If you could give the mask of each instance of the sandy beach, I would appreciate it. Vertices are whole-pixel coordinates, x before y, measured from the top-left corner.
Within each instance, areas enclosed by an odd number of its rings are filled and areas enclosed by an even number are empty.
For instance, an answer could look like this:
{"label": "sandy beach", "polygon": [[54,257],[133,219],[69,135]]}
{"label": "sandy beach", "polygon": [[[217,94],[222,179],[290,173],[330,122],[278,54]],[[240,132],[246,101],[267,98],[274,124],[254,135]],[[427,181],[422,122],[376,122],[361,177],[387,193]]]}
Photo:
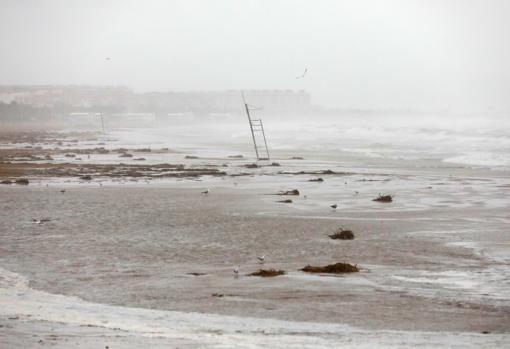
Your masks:
{"label": "sandy beach", "polygon": [[[509,200],[510,181],[507,170],[443,164],[424,159],[403,163],[385,161],[392,166],[379,166],[376,159],[351,155],[350,161],[334,161],[327,152],[291,159],[306,152],[276,151],[273,162],[253,167],[247,145],[225,144],[213,149],[198,143],[178,147],[162,143],[148,151],[142,136],[127,132],[104,136],[51,135],[51,143],[38,140],[29,146],[5,138],[2,147],[1,180],[29,179],[29,184],[0,184],[1,203],[0,290],[0,343],[7,348],[70,347],[216,347],[220,348],[259,347],[343,347],[500,348],[510,345]],[[299,270],[307,265],[325,265],[340,262],[353,263],[361,272],[337,275],[305,273]],[[246,276],[261,268],[283,269],[287,274],[271,278]],[[354,240],[332,240],[327,235],[346,227],[355,234]],[[391,204],[372,201],[381,193],[394,195]],[[300,195],[284,196],[274,194],[298,188]],[[49,221],[37,225],[31,218],[45,218]],[[119,159],[119,154],[137,154]],[[143,166],[135,161],[145,157]],[[256,258],[265,255],[263,264]],[[93,150],[101,147],[109,152]]]}
{"label": "sandy beach", "polygon": [[195,0],[58,0],[30,1],[0,0],[0,345],[2,349],[510,349],[510,0],[340,0],[219,1]]}

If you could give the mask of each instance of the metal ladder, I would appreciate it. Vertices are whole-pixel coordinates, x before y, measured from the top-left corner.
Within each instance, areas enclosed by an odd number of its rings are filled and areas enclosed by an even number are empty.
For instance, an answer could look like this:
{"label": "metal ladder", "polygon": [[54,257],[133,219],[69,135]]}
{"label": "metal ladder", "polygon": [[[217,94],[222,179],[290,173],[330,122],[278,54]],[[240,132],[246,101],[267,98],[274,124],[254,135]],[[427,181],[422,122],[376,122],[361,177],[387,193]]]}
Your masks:
{"label": "metal ladder", "polygon": [[[265,160],[269,161],[270,157],[263,125],[262,120],[260,119],[252,119],[249,111],[255,108],[250,109],[250,106],[247,104],[243,93],[242,95],[247,115],[249,121],[252,138],[256,155],[258,161]],[[257,144],[257,137],[260,140]]]}

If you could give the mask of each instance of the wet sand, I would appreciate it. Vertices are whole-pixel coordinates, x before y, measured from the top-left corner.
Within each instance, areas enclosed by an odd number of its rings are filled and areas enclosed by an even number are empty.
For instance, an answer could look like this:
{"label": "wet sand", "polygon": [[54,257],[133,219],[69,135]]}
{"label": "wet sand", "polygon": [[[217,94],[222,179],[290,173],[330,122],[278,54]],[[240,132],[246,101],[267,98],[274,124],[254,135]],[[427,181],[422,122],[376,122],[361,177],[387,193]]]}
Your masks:
{"label": "wet sand", "polygon": [[[85,182],[62,178],[38,178],[27,186],[0,186],[2,243],[0,247],[1,293],[0,325],[6,330],[0,339],[8,348],[36,347],[50,343],[55,347],[87,347],[107,345],[118,348],[146,345],[153,347],[177,346],[208,347],[272,346],[331,347],[333,343],[347,347],[442,347],[454,345],[465,347],[503,347],[510,343],[510,307],[508,267],[508,178],[499,176],[483,176],[473,171],[459,170],[452,176],[440,171],[425,174],[408,171],[358,171],[324,176],[324,182],[309,182],[317,176],[304,172],[329,169],[318,162],[281,161],[281,167],[243,168],[245,162],[229,161],[226,176],[202,176],[193,180],[159,179],[146,182],[113,182],[104,177]],[[308,264],[323,265],[338,262],[357,263],[362,272],[343,275],[310,275],[297,270]],[[246,277],[261,267],[284,269],[288,274],[272,278]],[[356,238],[351,241],[335,241],[326,236],[340,227],[352,229]],[[301,193],[289,204],[281,204],[273,193],[298,188]],[[393,203],[372,202],[379,192],[398,193]],[[49,223],[33,224],[32,217],[49,217]],[[249,175],[238,177],[230,174],[248,170]],[[232,270],[239,265],[240,275],[237,279]],[[336,211],[328,207],[332,202],[339,202]],[[261,255],[267,256],[263,265],[256,258]],[[226,159],[205,160],[213,165]],[[208,195],[200,194],[206,188],[212,189]]]}

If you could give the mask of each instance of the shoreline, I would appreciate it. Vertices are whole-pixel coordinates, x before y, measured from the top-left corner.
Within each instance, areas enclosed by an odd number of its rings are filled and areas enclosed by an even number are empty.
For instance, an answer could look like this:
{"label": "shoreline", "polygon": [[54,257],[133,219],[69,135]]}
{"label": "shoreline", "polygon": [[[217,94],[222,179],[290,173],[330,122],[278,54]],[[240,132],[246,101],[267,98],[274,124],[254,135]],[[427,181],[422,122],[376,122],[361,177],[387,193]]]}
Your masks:
{"label": "shoreline", "polygon": [[[67,158],[57,158],[52,166],[74,169],[109,169],[113,172],[135,167],[143,176],[102,176],[100,171],[89,180],[63,176],[38,176],[27,185],[1,185],[3,219],[0,223],[4,243],[0,264],[4,271],[0,278],[0,296],[11,310],[0,314],[0,322],[8,331],[3,340],[16,349],[33,345],[30,331],[60,348],[75,338],[82,347],[103,345],[106,338],[118,347],[130,347],[132,340],[157,347],[174,345],[240,347],[244,341],[253,346],[287,347],[300,342],[302,347],[334,346],[341,342],[346,347],[388,347],[418,345],[425,347],[448,347],[459,342],[473,348],[501,346],[509,343],[510,301],[506,295],[510,287],[505,277],[510,263],[503,255],[510,243],[503,230],[508,223],[508,176],[461,168],[454,172],[440,168],[433,171],[369,168],[361,172],[355,168],[310,160],[278,160],[281,166],[245,167],[251,163],[248,158],[185,158],[186,153],[166,151],[143,165],[105,164],[115,158],[97,158],[79,165],[62,163]],[[53,301],[65,319],[65,307],[81,309],[94,323],[106,312],[121,313],[140,325],[149,316],[160,329],[174,331],[170,340],[148,330],[128,332],[121,326],[84,327],[72,323],[60,323],[50,305],[46,313],[29,307],[37,303],[46,308],[44,299]],[[347,261],[361,266],[362,272],[344,276],[310,275],[297,271],[308,264],[323,265]],[[287,275],[270,278],[245,277],[262,266],[255,257],[266,254],[265,266],[286,270]],[[168,170],[171,163],[177,164],[170,171],[194,173],[198,176],[145,180],[160,169]],[[326,235],[339,227],[350,227],[356,236],[352,241],[331,241]],[[195,314],[186,338],[179,337],[183,312]],[[299,195],[289,197],[293,203],[281,203],[275,193],[299,188]],[[394,203],[379,203],[371,200],[381,192],[394,194]],[[30,281],[20,290],[4,285],[10,279]],[[274,321],[289,327],[275,334],[269,329]],[[195,169],[226,171],[218,176],[202,175]],[[42,225],[31,222],[33,217],[51,219]],[[334,326],[334,331],[322,333],[317,326]],[[242,276],[234,279],[233,268],[240,265]],[[28,167],[46,166],[34,161]],[[161,155],[167,164],[156,164]],[[153,316],[153,308],[165,313]],[[168,320],[157,324],[158,315]],[[501,259],[491,259],[495,250]],[[111,324],[123,317],[109,318]],[[328,207],[335,201],[339,209]],[[210,187],[209,195],[200,193]],[[16,336],[24,339],[16,345]]]}
{"label": "shoreline", "polygon": [[402,345],[409,346],[418,345],[425,348],[441,346],[460,345],[465,348],[502,347],[510,342],[510,333],[484,334],[469,332],[447,332],[364,330],[344,325],[321,323],[298,322],[207,314],[189,313],[109,306],[85,302],[79,299],[50,294],[28,288],[22,277],[0,268],[2,279],[0,290],[0,302],[3,306],[0,316],[0,323],[7,331],[0,335],[0,341],[12,348],[25,348],[36,347],[42,344],[50,344],[56,348],[74,347],[109,346],[121,348],[150,344],[154,348],[162,348],[171,345],[184,345],[191,348],[220,346],[224,348],[262,347],[283,348],[299,343],[300,347],[324,348],[341,345],[346,348],[391,348]]}

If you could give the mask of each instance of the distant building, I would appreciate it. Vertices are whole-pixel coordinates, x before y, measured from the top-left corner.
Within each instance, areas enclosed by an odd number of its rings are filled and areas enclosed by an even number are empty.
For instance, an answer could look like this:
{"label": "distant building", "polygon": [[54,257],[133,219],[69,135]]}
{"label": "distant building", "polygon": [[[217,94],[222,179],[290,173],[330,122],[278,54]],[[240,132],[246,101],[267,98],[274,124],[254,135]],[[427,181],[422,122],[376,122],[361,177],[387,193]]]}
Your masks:
{"label": "distant building", "polygon": [[[94,113],[101,112],[105,115],[110,115],[116,119],[122,118],[142,120],[150,115],[159,119],[170,119],[174,118],[187,119],[227,119],[232,118],[244,112],[244,107],[240,90],[216,91],[166,92],[135,93],[127,87],[107,86],[46,85],[48,86],[0,86],[0,102],[7,103],[15,102],[24,105],[29,105],[36,108],[50,108],[54,114],[66,117],[70,114],[77,113]],[[264,113],[273,113],[280,114],[305,112],[311,109],[311,99],[309,94],[304,91],[282,90],[246,90],[244,94],[249,104],[261,108]]]}

